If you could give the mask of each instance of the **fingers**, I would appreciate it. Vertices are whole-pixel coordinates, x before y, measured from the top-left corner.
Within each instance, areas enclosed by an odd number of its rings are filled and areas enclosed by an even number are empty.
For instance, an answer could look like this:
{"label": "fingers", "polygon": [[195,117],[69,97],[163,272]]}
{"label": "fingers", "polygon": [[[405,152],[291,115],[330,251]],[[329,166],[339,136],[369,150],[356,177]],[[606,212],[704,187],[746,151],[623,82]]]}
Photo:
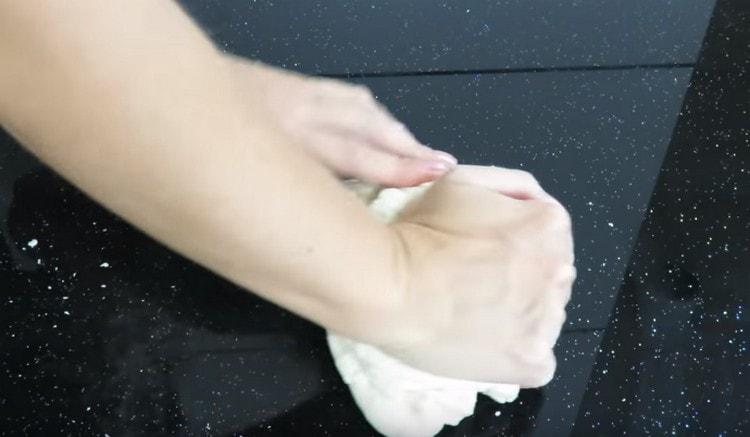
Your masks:
{"label": "fingers", "polygon": [[526,202],[530,212],[524,217],[524,240],[523,244],[535,246],[544,247],[546,254],[559,262],[572,265],[575,258],[571,218],[564,207],[548,202],[532,200]]}
{"label": "fingers", "polygon": [[434,180],[449,171],[451,166],[443,160],[425,160],[398,156],[388,152],[352,143],[339,145],[339,153],[333,155],[329,164],[337,173],[384,186],[399,187],[413,186]]}
{"label": "fingers", "polygon": [[546,385],[554,377],[555,365],[554,349],[566,320],[566,314],[564,310],[559,308],[552,308],[544,313],[543,318],[537,320],[530,331],[524,348],[520,353],[519,361],[523,362],[527,377],[520,381],[521,386],[529,388]]}
{"label": "fingers", "polygon": [[561,290],[561,297],[565,305],[567,305],[571,298],[572,288],[573,285],[577,276],[577,271],[576,267],[572,265],[568,265],[560,271],[555,285]]}
{"label": "fingers", "polygon": [[450,167],[455,166],[457,162],[456,158],[445,152],[435,150],[420,143],[408,129],[391,115],[387,108],[376,100],[368,88],[361,86],[354,86],[346,84],[344,88],[338,82],[335,86],[341,88],[337,98],[333,92],[330,104],[322,106],[312,116],[319,120],[320,126],[347,137],[352,141],[362,143],[400,157],[420,159],[427,161],[445,161]]}
{"label": "fingers", "polygon": [[556,359],[553,352],[551,350],[545,354],[545,356],[527,365],[522,372],[523,377],[519,378],[521,388],[535,388],[543,386],[549,383],[554,377],[557,364]]}
{"label": "fingers", "polygon": [[[382,185],[401,187],[434,180],[456,165],[456,159],[449,154],[433,150],[422,144],[375,99],[372,93],[367,87],[330,79],[308,77],[280,70],[284,85],[277,93],[270,93],[270,108],[284,108],[277,116],[283,129],[315,157],[341,176],[350,176]],[[358,162],[354,157],[373,157],[373,162]],[[373,153],[366,153],[363,149],[372,149]]]}
{"label": "fingers", "polygon": [[[438,153],[434,150],[419,142],[404,124],[398,121],[381,105],[377,103],[370,108],[365,109],[365,112],[372,117],[366,128],[362,133],[363,137],[375,146],[385,151],[391,152],[402,156],[428,160],[438,158],[443,155]],[[455,165],[455,159],[451,155],[444,154],[451,159]]]}
{"label": "fingers", "polygon": [[554,376],[556,368],[556,358],[552,349],[545,344],[537,343],[528,343],[514,353],[515,359],[515,365],[513,370],[514,376],[512,380],[523,388],[534,388],[543,386],[550,382]]}
{"label": "fingers", "polygon": [[446,152],[435,150],[419,142],[404,124],[395,119],[382,104],[376,103],[373,106],[374,116],[372,121],[362,133],[366,139],[376,147],[381,149],[401,156],[427,160],[443,160],[452,166],[457,165],[457,159],[453,156]]}
{"label": "fingers", "polygon": [[533,338],[537,338],[542,346],[549,349],[553,348],[561,332],[566,320],[566,311],[562,308],[557,307],[547,309],[544,314],[539,316],[534,329],[535,330]]}
{"label": "fingers", "polygon": [[[517,229],[525,223],[526,217],[518,211],[521,210],[529,216],[533,205],[525,205],[526,202],[501,195],[473,184],[453,183],[452,178],[455,168],[425,192],[420,201],[410,205],[399,215],[403,220],[424,225],[445,232],[463,235],[469,234],[477,238],[495,239],[499,236],[508,237],[509,230]],[[513,233],[510,238],[517,239]]]}

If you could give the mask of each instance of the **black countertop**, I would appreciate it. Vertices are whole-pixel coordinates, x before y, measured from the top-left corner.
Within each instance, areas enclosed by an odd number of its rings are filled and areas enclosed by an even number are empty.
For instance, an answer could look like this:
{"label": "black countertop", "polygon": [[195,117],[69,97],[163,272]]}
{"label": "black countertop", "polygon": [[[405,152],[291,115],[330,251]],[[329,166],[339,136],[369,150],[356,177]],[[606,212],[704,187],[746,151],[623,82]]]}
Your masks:
{"label": "black countertop", "polygon": [[[750,431],[750,113],[750,3],[739,1],[598,1],[586,2],[510,1],[455,5],[436,2],[187,1],[182,2],[219,44],[230,51],[303,71],[364,83],[424,141],[454,153],[462,162],[525,168],[569,208],[573,218],[579,274],[566,327],[557,346],[559,372],[551,384],[540,390],[523,390],[518,401],[501,406],[480,395],[475,414],[441,436],[548,435],[741,435]],[[0,314],[4,329],[0,336],[0,435],[264,435],[347,436],[374,435],[336,372],[319,328],[232,285],[166,249],[104,210],[35,160],[6,135],[0,134]]]}

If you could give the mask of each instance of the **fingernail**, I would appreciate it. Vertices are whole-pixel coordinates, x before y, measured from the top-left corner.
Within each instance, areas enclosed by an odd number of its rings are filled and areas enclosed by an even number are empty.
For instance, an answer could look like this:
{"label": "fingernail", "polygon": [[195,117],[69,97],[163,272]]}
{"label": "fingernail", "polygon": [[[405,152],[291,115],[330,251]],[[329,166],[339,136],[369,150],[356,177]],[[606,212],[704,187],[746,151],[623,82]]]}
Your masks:
{"label": "fingernail", "polygon": [[458,162],[456,158],[452,155],[446,152],[440,151],[434,151],[433,154],[435,158],[442,161],[447,163],[451,166],[455,166]]}
{"label": "fingernail", "polygon": [[437,173],[443,173],[449,170],[453,166],[448,163],[442,160],[429,160],[431,161],[426,161],[424,165],[426,170],[430,172]]}

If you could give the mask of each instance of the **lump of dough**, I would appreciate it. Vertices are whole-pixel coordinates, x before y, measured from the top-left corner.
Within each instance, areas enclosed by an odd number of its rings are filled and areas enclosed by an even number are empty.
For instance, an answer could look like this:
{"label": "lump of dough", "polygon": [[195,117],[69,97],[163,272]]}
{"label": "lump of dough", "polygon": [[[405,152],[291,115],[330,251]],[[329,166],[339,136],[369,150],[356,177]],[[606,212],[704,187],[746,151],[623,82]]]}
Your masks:
{"label": "lump of dough", "polygon": [[[348,386],[355,401],[371,425],[382,434],[391,437],[423,437],[436,435],[445,424],[456,425],[465,417],[473,413],[477,393],[483,393],[498,402],[511,402],[517,397],[519,389],[517,385],[487,383],[450,378],[431,374],[412,367],[386,354],[377,348],[333,333],[329,331],[327,335],[328,344],[336,366],[344,381]],[[370,206],[370,211],[377,217],[386,222],[392,221],[408,203],[426,191],[431,184],[401,189],[391,188],[378,191],[367,184],[350,182],[348,186]]]}

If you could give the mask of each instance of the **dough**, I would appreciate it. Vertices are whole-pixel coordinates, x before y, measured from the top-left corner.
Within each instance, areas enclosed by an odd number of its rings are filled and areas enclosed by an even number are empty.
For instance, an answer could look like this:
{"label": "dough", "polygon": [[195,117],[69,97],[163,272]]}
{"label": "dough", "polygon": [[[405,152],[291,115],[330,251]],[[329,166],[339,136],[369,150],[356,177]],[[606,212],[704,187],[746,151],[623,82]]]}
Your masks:
{"label": "dough", "polygon": [[[500,403],[513,401],[518,395],[519,387],[515,385],[486,383],[437,376],[411,367],[388,355],[375,347],[328,332],[328,344],[336,366],[344,381],[349,387],[355,401],[368,421],[377,430],[388,437],[423,437],[436,435],[445,424],[456,425],[465,417],[473,414],[477,393],[483,393]],[[426,191],[430,184],[402,189],[389,188],[381,190],[363,183],[348,182],[349,186],[360,198],[369,203],[371,212],[383,221],[391,221],[411,201]]]}

